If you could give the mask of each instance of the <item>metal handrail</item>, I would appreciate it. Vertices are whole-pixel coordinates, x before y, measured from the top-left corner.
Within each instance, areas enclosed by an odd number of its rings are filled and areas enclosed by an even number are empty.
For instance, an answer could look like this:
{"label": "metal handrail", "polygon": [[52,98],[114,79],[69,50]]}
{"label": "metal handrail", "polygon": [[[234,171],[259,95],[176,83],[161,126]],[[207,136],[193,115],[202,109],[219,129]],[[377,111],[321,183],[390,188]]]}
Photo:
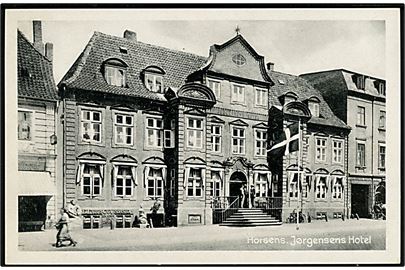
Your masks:
{"label": "metal handrail", "polygon": [[230,215],[229,213],[233,211],[238,209],[238,207],[234,208],[232,207],[236,204],[237,207],[239,204],[239,197],[237,197],[228,207],[221,212],[221,221],[222,223],[225,219],[226,218]]}

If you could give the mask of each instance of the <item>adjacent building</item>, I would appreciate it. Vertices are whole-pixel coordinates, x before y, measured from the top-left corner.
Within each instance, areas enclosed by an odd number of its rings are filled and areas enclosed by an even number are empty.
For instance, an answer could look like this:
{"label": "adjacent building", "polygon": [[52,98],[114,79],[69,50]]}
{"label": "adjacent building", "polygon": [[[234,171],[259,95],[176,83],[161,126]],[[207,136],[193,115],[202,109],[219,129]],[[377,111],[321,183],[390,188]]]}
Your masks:
{"label": "adjacent building", "polygon": [[56,217],[56,145],[57,141],[56,130],[56,114],[58,102],[57,91],[53,76],[52,65],[53,46],[49,43],[44,44],[42,40],[41,21],[33,21],[33,44],[18,30],[17,39],[18,108],[18,124],[17,128],[18,148],[18,217],[19,231],[32,230],[37,230],[51,226]]}
{"label": "adjacent building", "polygon": [[[159,205],[157,225],[196,225],[216,223],[215,209],[225,209],[234,203],[240,207],[267,207],[278,203],[278,218],[285,220],[298,206],[313,217],[341,217],[347,209],[347,135],[350,130],[344,122],[336,117],[320,93],[302,78],[274,71],[272,64],[265,65],[264,60],[240,34],[220,45],[211,45],[209,56],[205,57],[152,45],[138,41],[136,33],[126,29],[122,38],[95,32],[81,54],[59,84],[63,133],[62,154],[63,188],[62,192],[64,200],[76,199],[83,209],[85,228],[99,228],[104,226],[129,227],[136,221],[139,209],[149,210],[154,205]],[[275,160],[267,156],[267,150],[276,133],[299,118],[303,123],[303,161],[298,164],[296,152]],[[255,192],[243,203],[239,196],[245,184],[248,190],[253,186]],[[303,174],[303,196],[299,199],[298,174]]]}
{"label": "adjacent building", "polygon": [[386,85],[385,80],[359,73],[343,69],[324,71],[300,75],[306,79],[320,91],[334,113],[352,129],[349,138],[348,151],[349,155],[348,159],[349,163],[348,168],[349,184],[350,214],[357,214],[361,217],[371,217],[375,200],[375,194],[378,187],[382,182],[385,182],[386,154],[386,111],[385,107]]}

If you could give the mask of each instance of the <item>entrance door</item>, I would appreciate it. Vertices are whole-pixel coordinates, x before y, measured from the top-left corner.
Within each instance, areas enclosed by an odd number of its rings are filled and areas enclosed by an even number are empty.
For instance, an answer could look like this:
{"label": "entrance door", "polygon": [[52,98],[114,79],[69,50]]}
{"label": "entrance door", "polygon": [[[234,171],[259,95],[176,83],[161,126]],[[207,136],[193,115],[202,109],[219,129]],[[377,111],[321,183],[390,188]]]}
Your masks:
{"label": "entrance door", "polygon": [[51,196],[18,196],[19,201],[18,206],[19,213],[18,215],[19,221],[19,231],[34,231],[41,230],[44,226],[46,218],[46,206]]}
{"label": "entrance door", "polygon": [[[242,197],[241,189],[243,185],[246,185],[247,187],[247,180],[245,174],[241,172],[235,172],[231,175],[230,179],[230,183],[229,192],[230,197],[234,197],[231,199],[233,202],[234,198],[239,197],[241,201]],[[245,199],[245,204],[249,203],[248,202],[248,198]],[[245,206],[242,206],[247,208],[249,206],[243,205]]]}
{"label": "entrance door", "polygon": [[352,214],[356,214],[356,213],[362,218],[369,218],[369,207],[368,203],[369,193],[369,187],[370,186],[366,185],[353,184],[352,186],[351,195],[351,210]]}

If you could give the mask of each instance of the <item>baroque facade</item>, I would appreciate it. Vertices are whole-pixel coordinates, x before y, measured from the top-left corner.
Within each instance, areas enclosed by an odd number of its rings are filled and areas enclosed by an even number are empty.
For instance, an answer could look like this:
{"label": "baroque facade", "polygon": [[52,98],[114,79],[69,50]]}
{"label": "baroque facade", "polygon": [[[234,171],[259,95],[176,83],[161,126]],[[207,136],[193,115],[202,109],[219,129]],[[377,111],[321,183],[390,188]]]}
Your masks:
{"label": "baroque facade", "polygon": [[19,231],[32,230],[38,230],[42,228],[50,228],[56,218],[56,196],[57,168],[56,151],[56,115],[58,102],[57,89],[53,78],[52,63],[53,47],[51,43],[44,44],[42,40],[42,26],[40,21],[33,21],[33,44],[19,31],[17,35],[17,50],[18,118],[17,130],[18,146],[18,217]]}
{"label": "baroque facade", "polygon": [[[117,227],[129,227],[134,221],[141,207],[147,211],[156,203],[160,204],[158,225],[196,225],[215,223],[215,209],[223,209],[236,202],[239,207],[261,207],[274,197],[280,205],[277,218],[284,220],[297,208],[313,217],[340,217],[347,214],[347,136],[350,130],[344,122],[335,116],[319,92],[302,78],[274,71],[274,65],[265,61],[240,34],[222,44],[210,46],[209,58],[139,42],[135,32],[126,30],[122,38],[95,32],[81,54],[58,85],[61,99],[61,116],[63,120],[62,169],[64,174],[61,192],[65,201],[76,199],[83,209],[85,228],[100,228],[113,220]],[[297,152],[276,159],[268,157],[267,150],[275,138],[273,134],[298,119],[303,122],[302,162],[298,162]],[[249,198],[243,201],[239,198],[245,184]],[[298,174],[302,175],[302,191],[299,192]],[[298,200],[298,193],[303,194]]]}
{"label": "baroque facade", "polygon": [[[382,193],[385,198],[386,139],[386,112],[385,103],[386,87],[385,80],[359,73],[343,69],[304,74],[301,76],[310,82],[323,94],[325,99],[336,115],[352,128],[349,138],[348,158],[349,164],[348,168],[349,182],[349,199],[350,213],[357,214],[361,217],[371,217],[372,215],[377,191]],[[385,204],[385,199],[381,200]],[[382,186],[384,190],[380,190]]]}

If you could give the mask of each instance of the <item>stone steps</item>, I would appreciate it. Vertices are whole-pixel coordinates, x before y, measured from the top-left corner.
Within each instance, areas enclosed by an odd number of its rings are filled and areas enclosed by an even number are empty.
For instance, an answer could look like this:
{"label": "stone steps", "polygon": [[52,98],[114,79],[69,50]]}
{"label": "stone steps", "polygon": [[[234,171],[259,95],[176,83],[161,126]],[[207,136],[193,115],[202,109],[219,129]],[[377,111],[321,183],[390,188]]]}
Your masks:
{"label": "stone steps", "polygon": [[281,225],[282,223],[274,217],[266,213],[261,209],[238,209],[238,211],[229,217],[223,222],[219,226],[246,227],[265,226],[270,226]]}

